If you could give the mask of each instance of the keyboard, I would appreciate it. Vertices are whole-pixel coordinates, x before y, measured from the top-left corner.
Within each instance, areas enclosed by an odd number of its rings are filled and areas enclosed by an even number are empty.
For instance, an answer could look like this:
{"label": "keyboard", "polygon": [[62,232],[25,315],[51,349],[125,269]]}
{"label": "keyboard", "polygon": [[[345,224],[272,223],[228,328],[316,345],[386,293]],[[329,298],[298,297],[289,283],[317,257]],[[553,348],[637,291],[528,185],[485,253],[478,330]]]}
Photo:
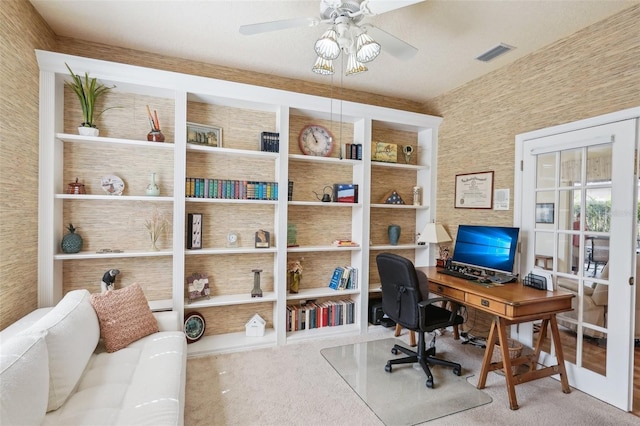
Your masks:
{"label": "keyboard", "polygon": [[494,283],[499,284],[504,284],[516,281],[517,277],[508,275],[494,275],[496,276],[492,276],[488,277],[489,280]]}
{"label": "keyboard", "polygon": [[459,278],[470,280],[478,280],[478,277],[473,275],[463,273],[455,270],[443,269],[439,269],[438,272],[447,275],[453,276]]}

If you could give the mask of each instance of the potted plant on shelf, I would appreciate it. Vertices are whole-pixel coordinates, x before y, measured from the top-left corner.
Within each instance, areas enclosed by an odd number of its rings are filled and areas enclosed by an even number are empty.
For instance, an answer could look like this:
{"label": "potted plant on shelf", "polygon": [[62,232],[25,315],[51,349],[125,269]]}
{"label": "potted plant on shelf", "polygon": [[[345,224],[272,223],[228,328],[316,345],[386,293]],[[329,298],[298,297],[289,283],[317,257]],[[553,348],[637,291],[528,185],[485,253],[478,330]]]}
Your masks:
{"label": "potted plant on shelf", "polygon": [[[79,134],[85,136],[98,136],[99,132],[95,124],[94,118],[95,110],[95,105],[98,98],[116,86],[110,87],[98,82],[96,78],[89,78],[87,71],[83,78],[75,74],[66,62],[65,64],[72,77],[73,81],[67,81],[65,84],[72,89],[79,99],[83,116],[83,121],[78,128]],[[103,113],[108,110],[117,107],[111,107],[102,111],[95,116],[95,120]]]}

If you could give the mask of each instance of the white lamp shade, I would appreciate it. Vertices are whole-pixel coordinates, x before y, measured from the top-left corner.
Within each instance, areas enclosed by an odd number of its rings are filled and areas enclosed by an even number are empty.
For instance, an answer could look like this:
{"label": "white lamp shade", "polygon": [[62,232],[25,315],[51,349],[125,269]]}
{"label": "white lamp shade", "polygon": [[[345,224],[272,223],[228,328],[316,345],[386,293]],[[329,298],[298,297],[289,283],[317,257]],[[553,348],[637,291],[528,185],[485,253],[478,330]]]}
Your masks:
{"label": "white lamp shade", "polygon": [[361,33],[358,37],[356,43],[356,59],[359,61],[364,63],[369,62],[376,58],[380,52],[381,47],[379,43],[375,42],[369,35],[365,33]]}
{"label": "white lamp shade", "polygon": [[420,237],[418,238],[418,242],[429,243],[439,243],[452,241],[450,236],[441,224],[433,222],[427,224],[420,234]]}
{"label": "white lamp shade", "polygon": [[323,75],[330,75],[334,74],[333,61],[324,59],[322,57],[318,57],[312,69],[313,72]]}
{"label": "white lamp shade", "polygon": [[367,67],[356,59],[356,55],[352,53],[348,57],[347,68],[345,72],[345,76],[353,75],[358,73],[368,71]]}
{"label": "white lamp shade", "polygon": [[325,32],[321,38],[316,41],[314,48],[317,55],[324,59],[328,60],[332,60],[337,58],[340,54],[341,50],[339,45],[337,41],[337,34],[334,29],[330,29]]}

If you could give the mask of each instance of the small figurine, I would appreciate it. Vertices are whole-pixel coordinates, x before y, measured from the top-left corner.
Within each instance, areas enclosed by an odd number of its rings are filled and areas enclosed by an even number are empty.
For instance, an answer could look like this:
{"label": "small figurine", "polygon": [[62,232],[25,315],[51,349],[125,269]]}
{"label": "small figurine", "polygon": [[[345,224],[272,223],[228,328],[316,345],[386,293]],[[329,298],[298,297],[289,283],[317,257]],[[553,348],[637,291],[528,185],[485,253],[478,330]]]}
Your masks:
{"label": "small figurine", "polygon": [[260,272],[262,272],[262,269],[255,269],[251,271],[254,272],[254,284],[253,288],[251,292],[251,297],[262,297],[263,295],[262,291],[260,287]]}
{"label": "small figurine", "polygon": [[116,276],[121,272],[117,269],[110,269],[104,273],[102,278],[101,287],[102,293],[104,293],[115,288],[115,284]]}

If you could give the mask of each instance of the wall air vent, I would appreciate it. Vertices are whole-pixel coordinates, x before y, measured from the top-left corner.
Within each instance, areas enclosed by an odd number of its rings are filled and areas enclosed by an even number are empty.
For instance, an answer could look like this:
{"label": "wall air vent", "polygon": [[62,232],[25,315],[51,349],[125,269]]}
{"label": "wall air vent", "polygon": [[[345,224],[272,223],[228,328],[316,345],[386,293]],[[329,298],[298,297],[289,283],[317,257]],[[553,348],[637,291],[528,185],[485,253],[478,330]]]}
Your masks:
{"label": "wall air vent", "polygon": [[492,60],[499,56],[500,56],[516,48],[503,43],[500,44],[475,58],[480,61],[487,62]]}

